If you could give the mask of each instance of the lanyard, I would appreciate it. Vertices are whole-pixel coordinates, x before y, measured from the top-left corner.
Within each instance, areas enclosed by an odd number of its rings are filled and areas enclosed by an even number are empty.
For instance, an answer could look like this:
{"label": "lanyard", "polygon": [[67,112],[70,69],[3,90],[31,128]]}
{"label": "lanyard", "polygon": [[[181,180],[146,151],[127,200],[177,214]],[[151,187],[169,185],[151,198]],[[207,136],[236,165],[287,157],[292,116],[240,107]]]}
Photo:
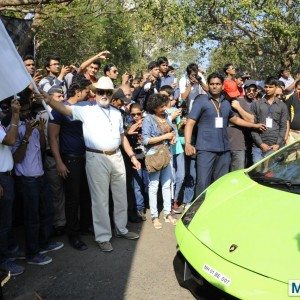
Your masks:
{"label": "lanyard", "polygon": [[108,109],[108,115],[102,107],[100,107],[103,112],[109,121],[109,122],[112,127],[112,122],[110,116],[110,106]]}
{"label": "lanyard", "polygon": [[214,106],[218,116],[219,118],[220,116],[221,103],[219,101],[218,103],[218,107],[217,107],[212,99],[211,100]]}

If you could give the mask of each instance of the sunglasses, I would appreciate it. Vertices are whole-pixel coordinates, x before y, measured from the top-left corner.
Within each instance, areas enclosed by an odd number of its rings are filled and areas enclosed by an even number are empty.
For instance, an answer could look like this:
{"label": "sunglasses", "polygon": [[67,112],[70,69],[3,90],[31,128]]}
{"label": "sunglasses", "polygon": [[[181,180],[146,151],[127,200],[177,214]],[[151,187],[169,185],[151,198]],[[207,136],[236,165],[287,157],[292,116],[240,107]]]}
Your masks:
{"label": "sunglasses", "polygon": [[131,113],[131,116],[135,117],[136,116],[141,116],[142,114],[142,112],[138,112],[140,113]]}
{"label": "sunglasses", "polygon": [[96,90],[96,94],[102,96],[106,94],[108,96],[112,96],[113,92],[113,90],[98,89]]}

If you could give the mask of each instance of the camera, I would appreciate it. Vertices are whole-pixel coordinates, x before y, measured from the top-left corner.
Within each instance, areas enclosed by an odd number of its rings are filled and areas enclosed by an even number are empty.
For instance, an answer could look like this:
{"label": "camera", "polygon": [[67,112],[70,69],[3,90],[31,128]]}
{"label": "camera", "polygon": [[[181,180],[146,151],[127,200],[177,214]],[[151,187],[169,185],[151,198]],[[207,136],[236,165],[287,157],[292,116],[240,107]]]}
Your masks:
{"label": "camera", "polygon": [[201,83],[202,81],[201,75],[200,77],[199,75],[195,77],[198,82]]}

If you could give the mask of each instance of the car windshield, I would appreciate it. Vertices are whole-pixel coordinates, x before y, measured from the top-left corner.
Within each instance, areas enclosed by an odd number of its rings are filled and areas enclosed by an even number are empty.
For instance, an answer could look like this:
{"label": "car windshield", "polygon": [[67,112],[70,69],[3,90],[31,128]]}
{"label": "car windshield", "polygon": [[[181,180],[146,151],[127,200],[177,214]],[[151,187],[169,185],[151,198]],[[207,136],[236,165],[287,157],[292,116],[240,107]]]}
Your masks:
{"label": "car windshield", "polygon": [[291,145],[285,149],[270,157],[261,163],[256,167],[247,173],[251,179],[255,180],[261,184],[271,186],[278,189],[290,191],[290,192],[300,194],[300,141]]}

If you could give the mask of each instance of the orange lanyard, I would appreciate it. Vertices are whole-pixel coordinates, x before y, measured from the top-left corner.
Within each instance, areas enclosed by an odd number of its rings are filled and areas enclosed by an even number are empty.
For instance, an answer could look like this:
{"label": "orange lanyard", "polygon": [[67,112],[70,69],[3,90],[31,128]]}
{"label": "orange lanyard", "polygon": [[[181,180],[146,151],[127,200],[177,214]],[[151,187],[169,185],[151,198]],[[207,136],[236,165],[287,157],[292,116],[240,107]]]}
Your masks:
{"label": "orange lanyard", "polygon": [[212,99],[211,100],[214,106],[218,116],[219,118],[220,116],[221,103],[219,101],[218,103],[218,107],[217,107]]}

